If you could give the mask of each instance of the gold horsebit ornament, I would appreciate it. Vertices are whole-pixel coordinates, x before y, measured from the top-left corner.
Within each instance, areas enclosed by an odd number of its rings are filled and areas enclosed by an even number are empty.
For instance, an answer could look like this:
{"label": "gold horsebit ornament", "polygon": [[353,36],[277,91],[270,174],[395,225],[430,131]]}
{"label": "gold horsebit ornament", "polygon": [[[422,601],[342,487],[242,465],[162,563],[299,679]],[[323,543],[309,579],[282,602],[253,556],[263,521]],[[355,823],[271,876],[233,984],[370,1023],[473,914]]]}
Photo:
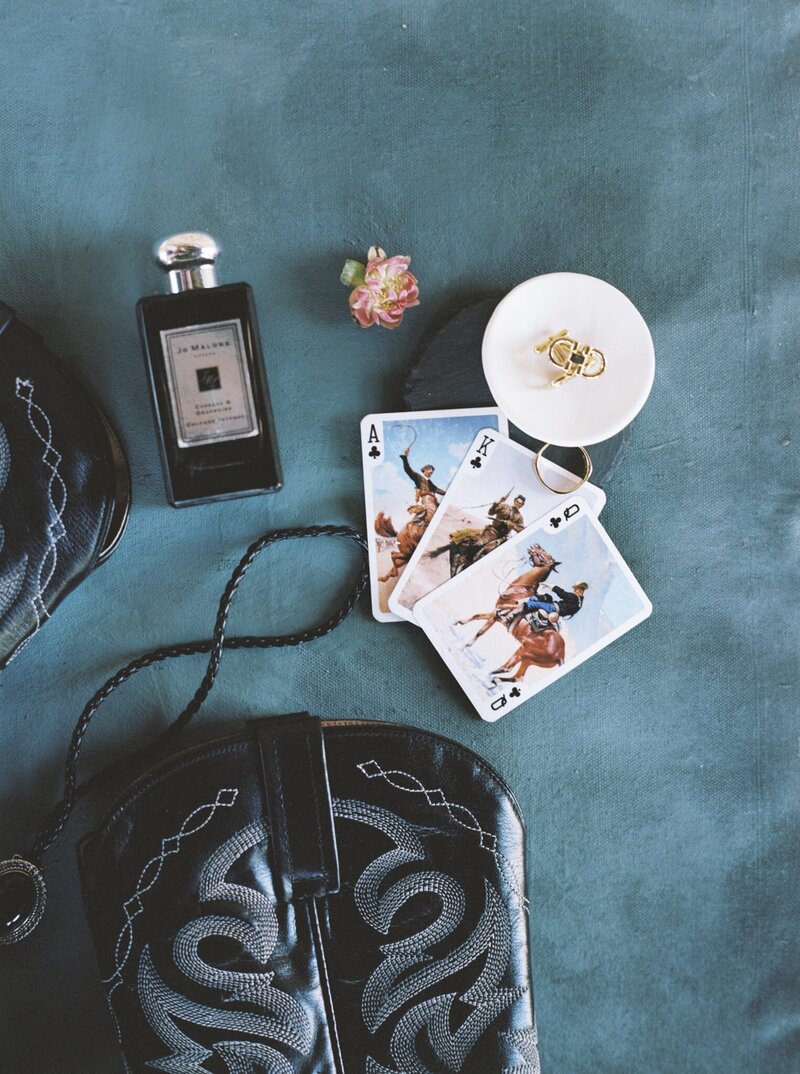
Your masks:
{"label": "gold horsebit ornament", "polygon": [[[536,353],[546,352],[551,362],[563,371],[551,383],[549,388],[556,388],[577,376],[592,379],[602,374],[606,368],[606,358],[602,351],[592,345],[580,343],[569,335],[568,330],[564,329],[535,346]],[[535,456],[534,467],[539,481],[552,492],[558,495],[572,494],[581,488],[591,477],[593,467],[590,456],[583,446],[578,449],[583,457],[585,471],[584,475],[572,489],[558,489],[548,483],[541,474],[540,463],[550,445],[545,443]]]}
{"label": "gold horsebit ornament", "polygon": [[536,346],[535,350],[539,353],[546,352],[551,362],[564,371],[550,383],[550,388],[556,388],[577,376],[581,376],[590,379],[600,376],[606,369],[606,360],[602,351],[589,344],[580,343],[571,337],[565,328]]}

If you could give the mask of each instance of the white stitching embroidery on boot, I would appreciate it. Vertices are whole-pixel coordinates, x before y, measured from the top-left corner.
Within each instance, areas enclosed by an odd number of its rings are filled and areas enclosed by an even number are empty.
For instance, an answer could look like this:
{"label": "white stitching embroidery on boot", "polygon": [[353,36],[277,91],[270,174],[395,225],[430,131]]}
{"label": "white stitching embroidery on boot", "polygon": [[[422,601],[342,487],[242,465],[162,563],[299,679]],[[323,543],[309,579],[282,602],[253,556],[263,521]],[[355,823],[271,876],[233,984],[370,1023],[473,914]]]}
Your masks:
{"label": "white stitching embroidery on boot", "polygon": [[[396,846],[366,865],[354,888],[353,897],[363,920],[385,936],[402,907],[420,892],[438,894],[441,904],[438,917],[414,936],[379,946],[384,957],[370,976],[362,993],[362,1013],[366,1027],[373,1033],[392,1015],[407,1006],[392,1032],[389,1045],[394,1070],[369,1057],[366,1074],[431,1074],[417,1050],[417,1039],[424,1030],[438,1059],[453,1071],[459,1071],[484,1031],[501,1013],[527,992],[527,987],[507,988],[499,987],[511,955],[511,924],[505,903],[491,881],[484,879],[484,909],[471,934],[451,951],[438,957],[430,953],[462,923],[465,907],[464,891],[454,878],[431,868],[414,874],[407,871],[412,862],[425,862],[425,849],[410,824],[388,810],[361,801],[333,799],[334,817],[368,825],[384,833]],[[486,956],[483,967],[474,983],[461,993],[450,992],[416,1003],[412,1002],[427,991]],[[454,1000],[473,1008],[453,1033],[451,1010]],[[392,884],[389,879],[391,872],[401,867],[405,872]]]}
{"label": "white stitching embroidery on boot", "polygon": [[391,786],[400,791],[413,794],[422,794],[430,806],[444,808],[456,824],[468,831],[474,832],[478,837],[480,847],[493,855],[507,884],[519,899],[526,913],[529,909],[529,902],[512,863],[497,847],[497,837],[492,833],[484,831],[474,814],[465,805],[450,802],[441,788],[429,789],[415,776],[401,770],[384,770],[378,762],[372,759],[357,765],[359,769],[368,779],[382,778]]}
{"label": "white stitching embroidery on boot", "polygon": [[[291,1074],[293,1066],[272,1044],[277,1043],[303,1056],[310,1052],[313,1042],[312,1023],[306,1011],[295,997],[273,985],[274,971],[268,967],[280,934],[274,903],[259,889],[226,880],[233,866],[249,852],[259,848],[258,858],[265,857],[269,837],[266,823],[258,819],[236,833],[215,850],[204,864],[199,883],[199,899],[232,905],[236,914],[212,913],[189,922],[180,929],[173,943],[174,966],[187,978],[211,992],[209,1000],[201,1002],[175,991],[160,977],[148,947],[143,948],[139,966],[138,989],[140,1004],[150,1027],[171,1054],[149,1061],[147,1065],[170,1074],[205,1074],[204,1060],[218,1055],[231,1074],[247,1074],[257,1068],[269,1074]],[[200,944],[214,936],[233,940],[258,968],[245,970],[225,968],[207,962],[200,953]],[[235,1034],[235,1038],[199,1044],[180,1027],[188,1025]]]}
{"label": "white stitching embroidery on boot", "polygon": [[[196,808],[184,819],[177,833],[162,839],[159,853],[153,856],[142,868],[134,893],[123,903],[124,924],[119,934],[115,948],[115,967],[113,973],[101,982],[111,986],[108,990],[109,1001],[113,992],[122,982],[122,974],[132,949],[134,919],[145,910],[141,899],[158,881],[165,861],[169,856],[179,853],[183,840],[203,829],[212,819],[218,809],[233,806],[238,795],[238,789],[218,789],[214,802],[204,804]],[[195,817],[203,819],[195,823]]]}
{"label": "white stitching embroidery on boot", "polygon": [[53,444],[52,426],[44,410],[33,400],[34,382],[16,377],[16,396],[26,404],[28,421],[35,435],[43,447],[42,462],[50,472],[47,489],[51,518],[47,525],[48,547],[38,566],[36,582],[36,592],[31,600],[36,622],[35,632],[39,629],[44,618],[49,616],[44,599],[47,588],[54,575],[58,560],[58,544],[67,534],[62,520],[67,502],[67,488],[59,470],[62,457]]}

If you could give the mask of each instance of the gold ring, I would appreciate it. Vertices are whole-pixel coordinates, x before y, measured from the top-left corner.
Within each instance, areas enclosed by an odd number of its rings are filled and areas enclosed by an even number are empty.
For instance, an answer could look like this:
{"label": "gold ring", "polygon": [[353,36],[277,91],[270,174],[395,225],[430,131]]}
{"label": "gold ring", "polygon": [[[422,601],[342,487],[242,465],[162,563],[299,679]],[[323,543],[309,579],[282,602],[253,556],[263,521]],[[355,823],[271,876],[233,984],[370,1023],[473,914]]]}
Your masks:
{"label": "gold ring", "polygon": [[583,478],[573,488],[564,490],[555,488],[544,479],[540,471],[540,460],[543,458],[546,451],[552,445],[545,443],[539,450],[536,455],[534,461],[534,467],[537,477],[544,487],[550,491],[558,495],[570,495],[578,491],[589,479],[593,471],[593,467],[591,459],[585,448],[581,446],[577,448],[582,454],[585,462],[586,472]]}

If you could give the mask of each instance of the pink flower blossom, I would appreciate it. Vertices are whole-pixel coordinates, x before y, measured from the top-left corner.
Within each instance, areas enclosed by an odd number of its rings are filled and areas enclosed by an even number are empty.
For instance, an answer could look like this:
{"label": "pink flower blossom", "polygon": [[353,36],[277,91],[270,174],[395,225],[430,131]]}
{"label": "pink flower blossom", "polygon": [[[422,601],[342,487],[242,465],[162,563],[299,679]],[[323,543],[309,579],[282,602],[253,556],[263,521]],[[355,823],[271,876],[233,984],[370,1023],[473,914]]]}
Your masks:
{"label": "pink flower blossom", "polygon": [[388,258],[380,247],[370,247],[366,267],[358,262],[348,261],[342,274],[343,283],[356,284],[349,297],[349,304],[354,321],[362,327],[378,324],[388,329],[394,329],[400,324],[405,310],[419,304],[419,292],[417,280],[409,270],[410,258],[405,256],[395,256]]}

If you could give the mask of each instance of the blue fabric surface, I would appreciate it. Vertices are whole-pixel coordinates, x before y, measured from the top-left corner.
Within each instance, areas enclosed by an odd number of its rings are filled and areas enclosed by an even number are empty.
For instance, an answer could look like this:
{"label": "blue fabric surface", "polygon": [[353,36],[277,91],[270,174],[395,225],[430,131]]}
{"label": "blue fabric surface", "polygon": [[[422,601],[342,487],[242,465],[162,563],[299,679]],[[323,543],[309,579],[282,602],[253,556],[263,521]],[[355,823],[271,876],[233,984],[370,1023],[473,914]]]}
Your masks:
{"label": "blue fabric surface", "polygon": [[[423,0],[281,4],[268,0],[74,0],[68,5],[22,0],[0,13],[3,53],[0,294],[96,390],[121,434],[133,468],[135,504],[124,545],[62,608],[0,680],[0,852],[24,851],[59,789],[60,768],[73,722],[85,700],[115,668],[154,644],[208,635],[218,594],[243,547],[268,525],[363,521],[357,421],[364,413],[398,408],[404,374],[422,337],[464,299],[563,268],[602,276],[631,296],[654,331],[657,381],[609,492],[604,521],[656,607],[649,621],[497,725],[480,724],[423,636],[409,625],[378,626],[364,604],[336,634],[297,651],[226,656],[219,684],[185,741],[199,740],[253,714],[300,710],[406,721],[447,734],[486,756],[517,790],[528,821],[532,948],[543,1071],[550,1074],[795,1074],[799,1067],[797,628],[797,46],[800,17],[795,4],[670,0],[562,0],[556,3]],[[248,279],[256,293],[287,485],[279,496],[176,511],[166,506],[133,313],[137,298],[160,287],[147,255],[152,239],[185,227],[206,227],[224,243],[223,280]],[[40,1074],[122,1070],[81,909],[73,846],[109,800],[99,793],[81,807],[46,863],[51,891],[46,921],[24,945],[0,952],[0,1071]],[[270,550],[243,590],[231,628],[254,633],[305,624],[336,603],[352,561],[345,549],[312,545]],[[203,668],[189,659],[143,675],[101,711],[86,743],[85,772],[151,736],[190,697]],[[352,326],[338,270],[374,242],[411,257],[423,300],[395,333]]]}

